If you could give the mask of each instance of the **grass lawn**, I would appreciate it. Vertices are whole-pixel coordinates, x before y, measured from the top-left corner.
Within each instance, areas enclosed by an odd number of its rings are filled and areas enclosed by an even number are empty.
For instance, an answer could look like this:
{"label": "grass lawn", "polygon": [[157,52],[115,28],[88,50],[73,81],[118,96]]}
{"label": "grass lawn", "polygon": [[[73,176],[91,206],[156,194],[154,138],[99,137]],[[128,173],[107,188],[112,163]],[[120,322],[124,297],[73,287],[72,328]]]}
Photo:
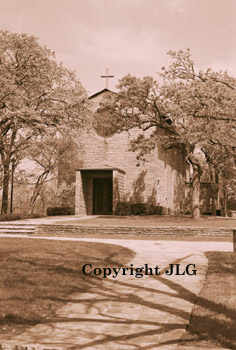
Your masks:
{"label": "grass lawn", "polygon": [[32,326],[48,317],[52,317],[57,309],[67,302],[71,293],[82,293],[95,284],[99,285],[102,279],[96,278],[88,278],[82,274],[81,269],[85,263],[91,263],[97,266],[118,266],[127,263],[134,257],[135,253],[128,249],[121,246],[97,243],[60,241],[54,241],[35,239],[7,238],[0,238],[0,288],[1,292],[0,301],[0,340],[2,335],[6,334],[10,335],[22,333],[27,327]]}
{"label": "grass lawn", "polygon": [[216,349],[224,347],[232,349],[236,349],[236,253],[216,252],[208,252],[207,255],[209,262],[209,267],[205,283],[198,298],[193,311],[190,324],[188,330],[183,339],[184,345],[206,348],[208,347]]}
{"label": "grass lawn", "polygon": [[203,227],[217,227],[236,228],[236,220],[234,219],[219,217],[212,217],[210,216],[202,217],[199,219],[194,219],[189,216],[102,216],[86,219],[71,220],[59,221],[56,223],[61,224],[91,225],[106,226],[168,226],[180,226]]}

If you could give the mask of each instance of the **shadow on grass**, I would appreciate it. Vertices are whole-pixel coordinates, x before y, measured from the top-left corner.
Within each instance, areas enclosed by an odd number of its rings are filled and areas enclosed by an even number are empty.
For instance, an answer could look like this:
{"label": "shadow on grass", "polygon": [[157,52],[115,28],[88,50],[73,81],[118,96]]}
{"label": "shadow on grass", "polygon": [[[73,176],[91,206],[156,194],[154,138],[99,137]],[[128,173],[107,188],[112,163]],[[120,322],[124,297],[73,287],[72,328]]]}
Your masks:
{"label": "shadow on grass", "polygon": [[[63,311],[59,311],[55,317],[50,316],[40,322],[51,328],[54,333],[58,323],[63,323],[62,329],[71,329],[73,323],[79,324],[83,333],[84,343],[73,347],[77,349],[84,349],[101,345],[104,349],[112,343],[122,349],[126,346],[131,346],[138,350],[151,350],[157,346],[170,345],[177,345],[179,339],[168,338],[169,333],[185,329],[185,324],[190,318],[190,313],[178,307],[178,299],[190,302],[197,302],[198,306],[202,308],[203,312],[192,317],[190,328],[200,342],[203,341],[218,348],[227,347],[231,349],[236,349],[236,337],[235,333],[236,319],[236,312],[233,307],[206,297],[202,294],[198,297],[182,285],[170,279],[165,278],[161,275],[147,277],[151,280],[156,279],[164,286],[168,287],[167,290],[156,289],[139,283],[110,279],[102,280],[97,277],[90,277],[80,274],[81,288],[75,282],[70,291],[80,293],[78,298],[69,295],[62,297],[59,293],[57,297],[49,296],[35,296],[35,300],[41,301],[51,299],[60,305],[65,302],[81,306],[81,312],[75,312],[82,317],[63,317]],[[179,322],[164,324],[165,320],[158,321],[149,316],[145,317],[141,314],[139,318],[132,318],[132,311],[142,305],[149,315],[154,315],[158,312],[164,312],[168,317],[175,316]],[[105,256],[106,266],[124,266],[129,261],[118,257],[114,250]],[[64,280],[67,273],[78,276],[78,271],[71,267],[63,267],[60,271],[60,266],[53,264],[49,268],[53,273],[58,272]],[[121,308],[128,303],[131,305],[130,314],[112,313],[106,306],[111,305],[114,301],[117,308]],[[164,296],[175,298],[177,306],[163,304]],[[44,335],[39,333],[34,335],[33,342],[41,341]],[[171,262],[175,264],[182,262],[189,257],[189,255]],[[106,325],[113,325],[114,332],[105,332]],[[20,322],[30,325],[28,318],[21,318]],[[85,262],[86,254],[82,253],[79,260]],[[222,268],[223,261],[218,260],[218,270]],[[193,339],[185,339],[185,344],[192,344]],[[39,262],[46,269],[47,263]],[[230,269],[230,273],[236,273],[236,269]],[[148,293],[152,293],[152,299],[147,297]],[[93,260],[87,260],[86,263],[93,263]],[[79,329],[75,335],[79,338]],[[11,321],[16,324],[17,318]],[[87,297],[83,292],[89,292]],[[63,340],[70,342],[69,338]],[[56,253],[60,258],[60,253]]]}
{"label": "shadow on grass", "polygon": [[[42,321],[45,318],[53,316],[56,310],[68,302],[68,296],[73,293],[82,293],[94,285],[94,280],[88,279],[81,272],[81,268],[85,261],[89,260],[93,263],[106,266],[106,260],[116,256],[117,263],[126,262],[133,258],[134,254],[131,250],[121,247],[96,243],[55,242],[51,241],[33,240],[29,240],[17,238],[2,238],[0,248],[0,333],[12,333],[17,334],[23,331],[22,325],[31,326]],[[96,278],[96,284],[100,283],[102,279]]]}
{"label": "shadow on grass", "polygon": [[30,319],[20,317],[20,316],[13,314],[7,314],[7,315],[0,318],[0,326],[9,325],[9,324],[14,325],[22,325],[33,326],[41,322],[43,320],[39,319],[35,319],[29,318]]}
{"label": "shadow on grass", "polygon": [[[151,310],[153,315],[158,311],[164,312],[171,316],[175,316],[179,319],[188,321],[190,317],[190,313],[176,307],[165,305],[157,300],[163,295],[168,296],[187,301],[196,302],[205,310],[203,316],[195,316],[194,320],[195,326],[198,325],[198,330],[195,328],[197,339],[201,345],[203,340],[206,346],[210,345],[219,348],[226,347],[232,349],[236,349],[236,337],[235,333],[236,317],[236,311],[231,308],[203,297],[199,297],[184,287],[180,284],[165,278],[160,275],[159,277],[149,276],[150,280],[157,278],[164,285],[169,287],[170,291],[164,291],[132,284],[128,282],[106,280],[106,284],[111,284],[108,292],[101,289],[99,293],[100,298],[92,299],[71,299],[70,302],[77,303],[86,304],[87,308],[84,312],[89,314],[91,310],[96,310],[98,316],[96,320],[90,317],[74,318],[65,318],[50,320],[49,323],[58,322],[79,322],[89,324],[89,322],[96,322],[98,326],[97,329],[102,329],[99,325],[111,324],[118,325],[133,325],[137,331],[128,332],[130,334],[113,335],[96,332],[96,337],[103,339],[90,340],[81,345],[76,346],[76,349],[83,349],[98,345],[105,345],[110,342],[120,344],[121,348],[126,345],[135,345],[136,349],[144,350],[151,349],[157,345],[157,336],[170,333],[171,332],[185,329],[185,324],[181,322],[177,323],[165,324],[164,327],[162,322],[143,320],[134,320],[124,316],[118,317],[112,316],[102,310],[102,305],[107,302],[114,301],[122,306],[125,303],[130,303],[137,307],[141,305]],[[147,291],[153,293],[157,296],[151,301],[140,295],[134,295],[140,290],[144,296]],[[173,339],[168,340],[168,335],[167,340],[158,343],[159,346],[177,344],[179,339]],[[135,290],[131,295],[121,292],[123,286]],[[140,331],[137,326],[151,326],[151,329]],[[149,344],[145,346],[141,345],[142,338],[147,338]],[[185,341],[185,345],[193,346],[193,340]],[[178,259],[171,263],[178,263],[184,260],[190,256],[187,256],[182,259]],[[212,315],[223,315],[224,319],[223,321]],[[114,264],[114,260],[110,260],[110,264]],[[90,293],[94,290],[91,287]],[[87,335],[89,339],[89,330]],[[201,328],[200,332],[197,331]],[[95,295],[97,294],[97,289]]]}

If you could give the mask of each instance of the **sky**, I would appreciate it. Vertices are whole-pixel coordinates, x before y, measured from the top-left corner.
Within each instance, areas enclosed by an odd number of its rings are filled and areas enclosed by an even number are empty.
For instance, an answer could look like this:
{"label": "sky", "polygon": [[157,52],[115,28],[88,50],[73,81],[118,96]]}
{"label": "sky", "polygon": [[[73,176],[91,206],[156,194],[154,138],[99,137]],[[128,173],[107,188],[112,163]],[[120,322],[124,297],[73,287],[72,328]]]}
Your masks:
{"label": "sky", "polygon": [[38,37],[40,43],[55,52],[57,61],[62,62],[65,67],[76,71],[77,77],[90,95],[106,88],[106,80],[100,77],[105,74],[107,68],[114,77],[109,79],[109,89],[115,91],[119,80],[125,75],[130,74],[141,77],[150,75],[157,79],[162,66],[168,66],[170,59],[166,52],[170,50],[175,51],[189,49],[198,69],[228,70],[229,74],[236,77],[236,0],[0,0],[0,29],[20,33],[24,33]]}

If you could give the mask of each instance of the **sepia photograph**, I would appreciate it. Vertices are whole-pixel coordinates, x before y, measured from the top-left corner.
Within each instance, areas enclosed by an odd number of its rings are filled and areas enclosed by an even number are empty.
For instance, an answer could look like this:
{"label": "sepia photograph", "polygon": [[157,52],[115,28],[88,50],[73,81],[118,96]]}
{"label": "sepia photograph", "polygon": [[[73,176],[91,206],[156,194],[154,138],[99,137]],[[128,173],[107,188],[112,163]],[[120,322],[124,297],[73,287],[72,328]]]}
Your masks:
{"label": "sepia photograph", "polygon": [[236,30],[236,0],[0,0],[0,350],[218,350],[236,349]]}

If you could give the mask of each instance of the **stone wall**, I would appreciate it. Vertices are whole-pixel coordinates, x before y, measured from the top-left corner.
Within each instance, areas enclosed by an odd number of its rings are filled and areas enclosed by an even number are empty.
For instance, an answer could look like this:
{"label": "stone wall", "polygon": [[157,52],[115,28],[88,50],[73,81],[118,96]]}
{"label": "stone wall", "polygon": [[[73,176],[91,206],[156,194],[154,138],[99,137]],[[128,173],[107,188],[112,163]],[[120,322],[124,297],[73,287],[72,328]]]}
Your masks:
{"label": "stone wall", "polygon": [[114,170],[113,173],[113,212],[115,211],[117,203],[122,201],[124,200],[125,182],[125,173],[117,170]]}
{"label": "stone wall", "polygon": [[[84,190],[83,188],[82,176],[81,172],[77,171],[76,172],[76,181],[75,200],[75,213],[79,213],[82,215],[86,215],[87,212],[85,199],[87,195],[86,190],[86,186],[84,186],[85,188]],[[86,179],[83,179],[83,181],[86,181]]]}
{"label": "stone wall", "polygon": [[35,234],[52,234],[67,235],[71,234],[84,235],[87,237],[90,235],[115,235],[120,234],[133,236],[134,235],[142,236],[167,237],[173,238],[174,237],[232,237],[233,229],[223,228],[212,228],[177,226],[169,227],[171,226],[162,226],[158,227],[154,226],[142,226],[138,227],[130,226],[116,226],[76,225],[71,225],[56,224],[52,225],[40,225],[36,226]]}

